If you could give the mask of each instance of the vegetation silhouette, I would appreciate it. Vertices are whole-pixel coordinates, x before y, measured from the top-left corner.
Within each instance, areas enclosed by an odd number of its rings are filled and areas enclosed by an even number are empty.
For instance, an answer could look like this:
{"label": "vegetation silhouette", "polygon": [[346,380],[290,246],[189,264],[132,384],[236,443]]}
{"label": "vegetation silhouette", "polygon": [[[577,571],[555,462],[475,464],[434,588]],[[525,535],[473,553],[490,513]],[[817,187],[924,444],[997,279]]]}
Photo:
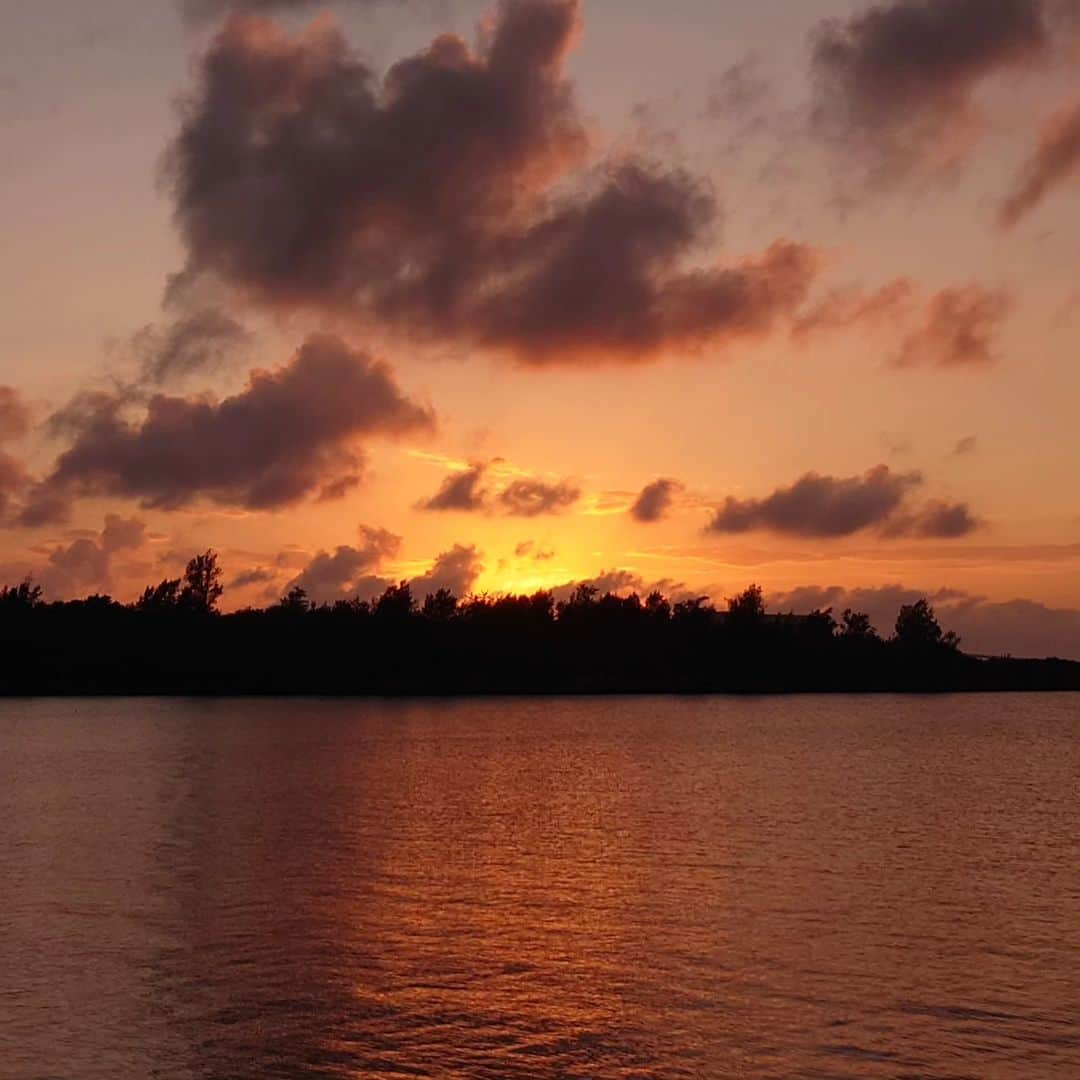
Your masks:
{"label": "vegetation silhouette", "polygon": [[829,609],[803,615],[767,613],[760,587],[751,586],[716,609],[704,596],[672,602],[661,594],[619,596],[582,584],[561,602],[550,593],[457,598],[444,588],[419,599],[404,580],[370,602],[352,598],[315,606],[302,588],[293,588],[273,606],[221,614],[222,576],[216,552],[208,551],[190,560],[183,577],[148,586],[133,604],[122,604],[103,594],[66,602],[47,602],[31,580],[0,591],[0,694],[294,694],[437,695],[607,693],[831,692],[1080,689],[1080,662],[973,657],[962,652],[957,635],[943,630],[927,600],[902,607],[888,640],[878,635],[865,613],[845,609],[838,621]]}

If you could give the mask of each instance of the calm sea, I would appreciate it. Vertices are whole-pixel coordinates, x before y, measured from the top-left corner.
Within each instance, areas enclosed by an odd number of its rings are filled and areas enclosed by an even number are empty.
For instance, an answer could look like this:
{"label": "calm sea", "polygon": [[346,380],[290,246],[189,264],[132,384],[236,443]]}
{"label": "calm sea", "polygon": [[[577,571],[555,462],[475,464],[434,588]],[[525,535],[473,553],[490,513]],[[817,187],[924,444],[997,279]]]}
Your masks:
{"label": "calm sea", "polygon": [[1001,1080],[1080,1077],[1080,694],[899,698],[497,700],[445,703],[93,700],[0,703],[0,1076],[17,1080],[163,1078],[580,1078],[869,1077]]}

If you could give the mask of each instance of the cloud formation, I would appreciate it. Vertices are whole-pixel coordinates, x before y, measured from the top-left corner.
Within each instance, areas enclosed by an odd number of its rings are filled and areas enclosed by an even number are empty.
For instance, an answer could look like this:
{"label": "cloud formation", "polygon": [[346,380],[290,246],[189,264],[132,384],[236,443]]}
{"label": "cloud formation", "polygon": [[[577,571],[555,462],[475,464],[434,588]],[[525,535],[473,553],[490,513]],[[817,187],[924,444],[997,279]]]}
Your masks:
{"label": "cloud formation", "polygon": [[611,594],[625,597],[634,594],[644,598],[654,592],[659,592],[671,601],[676,602],[701,595],[690,589],[683,583],[669,578],[647,581],[636,571],[627,569],[604,570],[594,577],[566,583],[550,590],[556,601],[567,601],[581,585],[593,589],[601,596]]}
{"label": "cloud formation", "polygon": [[17,516],[21,511],[14,510],[16,497],[30,484],[30,477],[23,463],[11,455],[0,450],[0,524],[8,523],[13,512]]}
{"label": "cloud formation", "polygon": [[795,340],[805,339],[824,332],[842,331],[867,326],[873,327],[883,322],[898,320],[910,311],[915,295],[915,286],[909,279],[899,278],[886,284],[871,292],[858,287],[835,289],[800,314],[791,327],[791,335]]}
{"label": "cloud formation", "polygon": [[0,386],[0,444],[19,440],[29,432],[31,424],[30,410],[16,389],[9,386]]}
{"label": "cloud formation", "polygon": [[653,523],[663,519],[672,505],[674,499],[683,489],[683,485],[677,480],[661,478],[645,486],[636,499],[630,509],[631,516],[636,520],[643,523]]}
{"label": "cloud formation", "polygon": [[781,240],[759,256],[721,267],[689,262],[713,236],[718,207],[708,185],[679,170],[633,156],[588,167],[589,143],[563,66],[580,24],[578,0],[502,0],[473,47],[447,33],[379,78],[327,23],[292,36],[268,20],[232,16],[204,55],[169,162],[178,222],[188,253],[187,277],[209,275],[231,285],[250,300],[280,309],[310,308],[437,340],[485,346],[530,364],[649,360],[669,350],[691,351],[768,331],[800,305],[818,268],[812,250]]}
{"label": "cloud formation", "polygon": [[394,436],[433,428],[432,413],[404,395],[387,366],[329,336],[311,337],[286,364],[271,370],[254,370],[242,392],[219,401],[157,394],[151,398],[143,415],[134,421],[125,415],[126,400],[112,394],[85,395],[55,417],[55,427],[72,435],[71,444],[58,458],[43,491],[135,497],[146,507],[176,509],[203,497],[219,504],[259,510],[287,506],[358,473],[364,462],[359,442],[377,435]]}
{"label": "cloud formation", "polygon": [[443,512],[488,513],[500,512],[509,516],[530,517],[560,513],[568,509],[581,498],[581,489],[568,479],[550,480],[516,473],[515,477],[495,491],[484,486],[489,474],[505,462],[497,458],[492,461],[475,463],[463,471],[456,471],[447,477],[433,496],[417,504],[418,509]]}
{"label": "cloud formation", "polygon": [[930,539],[955,539],[970,535],[980,527],[980,522],[975,518],[967,504],[942,500],[931,500],[915,511],[895,516],[884,525],[883,533],[889,537],[909,536]]}
{"label": "cloud formation", "polygon": [[486,509],[488,492],[482,487],[487,467],[484,463],[476,463],[465,471],[452,473],[444,480],[436,494],[419,504],[420,509],[435,511],[475,512]]}
{"label": "cloud formation", "polygon": [[380,591],[391,582],[373,573],[385,559],[394,557],[400,549],[402,539],[384,529],[360,526],[360,546],[341,545],[332,552],[319,551],[301,572],[289,582],[287,589],[303,588],[314,604],[331,603],[339,599],[361,595],[365,598]]}
{"label": "cloud formation", "polygon": [[1020,171],[1014,190],[1001,206],[999,218],[1003,226],[1010,227],[1036,208],[1050,193],[1080,174],[1080,102],[1054,114],[1044,127],[1037,147]]}
{"label": "cloud formation", "polygon": [[90,588],[108,591],[112,586],[113,559],[118,553],[142,549],[146,541],[146,525],[138,519],[108,514],[102,530],[97,536],[79,536],[68,544],[56,547],[50,551],[47,562],[38,575],[44,590],[48,596],[56,598],[70,598],[84,594]]}
{"label": "cloud formation", "polygon": [[995,338],[1012,308],[1012,298],[1005,290],[987,289],[978,284],[944,289],[930,298],[927,304],[922,325],[905,337],[893,362],[896,367],[930,366],[946,368],[988,366],[995,361]]}
{"label": "cloud formation", "polygon": [[[0,386],[0,445],[20,440],[29,432],[31,421],[30,411],[17,390],[9,386]],[[7,524],[14,509],[16,497],[30,484],[30,477],[24,463],[10,454],[0,450],[0,524]]]}
{"label": "cloud formation", "polygon": [[905,504],[911,493],[923,485],[923,477],[917,472],[897,473],[880,464],[860,476],[838,478],[809,472],[787,488],[779,488],[766,498],[737,499],[729,496],[716,511],[705,531],[728,535],[759,531],[809,538],[840,538],[873,528],[890,537],[955,538],[972,533],[979,525],[965,504],[933,501],[914,509]]}
{"label": "cloud formation", "polygon": [[459,599],[470,594],[483,569],[481,557],[475,546],[456,544],[453,548],[439,555],[428,572],[414,578],[409,582],[414,598],[422,602],[427,595],[446,589]]}
{"label": "cloud formation", "polygon": [[512,516],[531,518],[548,514],[558,514],[568,509],[581,498],[580,488],[565,480],[550,482],[537,478],[524,478],[513,481],[499,492],[497,502],[503,511]]}
{"label": "cloud formation", "polygon": [[132,336],[128,347],[139,367],[137,380],[140,385],[161,386],[175,383],[193,375],[215,374],[228,366],[251,344],[251,335],[236,319],[218,308],[204,306],[183,313],[165,326],[147,325]]}
{"label": "cloud formation", "polygon": [[919,166],[943,167],[954,163],[967,147],[977,114],[971,97],[980,82],[991,75],[1033,65],[1049,53],[1055,24],[1053,0],[891,0],[869,7],[846,20],[832,19],[817,26],[813,43],[813,73],[816,84],[815,122],[819,131],[869,155],[870,178],[879,183],[892,183]]}

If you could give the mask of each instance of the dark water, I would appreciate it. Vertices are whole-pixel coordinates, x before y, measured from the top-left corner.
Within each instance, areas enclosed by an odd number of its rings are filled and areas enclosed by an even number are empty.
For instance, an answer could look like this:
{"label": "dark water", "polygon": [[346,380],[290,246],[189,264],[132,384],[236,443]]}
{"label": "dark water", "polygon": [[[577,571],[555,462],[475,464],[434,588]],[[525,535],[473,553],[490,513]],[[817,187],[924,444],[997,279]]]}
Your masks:
{"label": "dark water", "polygon": [[927,699],[610,700],[405,704],[327,702],[44,702],[0,704],[0,1077],[9,1078],[523,1077],[656,1078],[769,1077],[1080,1078],[1080,695]]}

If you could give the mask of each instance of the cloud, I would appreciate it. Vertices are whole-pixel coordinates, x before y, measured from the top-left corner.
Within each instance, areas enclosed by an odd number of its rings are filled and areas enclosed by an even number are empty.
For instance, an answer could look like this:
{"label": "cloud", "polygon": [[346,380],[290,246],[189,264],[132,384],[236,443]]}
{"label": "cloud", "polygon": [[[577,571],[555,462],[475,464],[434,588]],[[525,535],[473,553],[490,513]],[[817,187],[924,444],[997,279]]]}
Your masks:
{"label": "cloud", "polygon": [[31,424],[31,412],[15,388],[8,386],[0,386],[0,444],[19,440],[29,432]]}
{"label": "cloud", "polygon": [[524,478],[513,481],[499,492],[498,503],[504,512],[512,516],[529,517],[561,513],[578,501],[581,495],[580,489],[567,481],[548,482],[537,478]]}
{"label": "cloud", "polygon": [[[328,0],[180,0],[181,11],[188,20],[196,23],[218,19],[230,13],[241,12],[256,14],[286,14],[294,12],[305,12],[326,6]],[[354,6],[373,6],[378,3],[402,3],[402,0],[348,0]]]}
{"label": "cloud", "polygon": [[846,330],[866,326],[874,326],[890,320],[894,321],[908,313],[914,298],[915,287],[909,279],[901,278],[887,283],[871,293],[857,287],[840,288],[832,291],[798,317],[791,327],[792,338],[805,339],[821,332]]}
{"label": "cloud", "polygon": [[1012,308],[1012,299],[1007,292],[970,285],[945,289],[931,297],[926,306],[923,325],[906,336],[893,362],[896,367],[933,366],[946,368],[987,366],[995,361],[994,339]]}
{"label": "cloud", "polygon": [[445,588],[455,596],[460,598],[469,594],[483,570],[480,554],[475,547],[457,544],[451,549],[439,555],[428,572],[412,579],[409,584],[415,598],[421,601],[428,595]]}
{"label": "cloud", "polygon": [[894,0],[875,4],[846,20],[832,19],[818,25],[813,38],[813,74],[816,82],[815,125],[821,133],[867,155],[871,180],[889,185],[919,167],[952,165],[968,146],[977,117],[972,98],[976,87],[989,76],[1035,64],[1049,54],[1053,29],[1052,4],[1044,0]]}
{"label": "cloud", "polygon": [[130,340],[129,349],[139,366],[138,382],[142,385],[161,386],[177,382],[192,375],[212,374],[224,369],[241,356],[251,343],[251,335],[236,319],[218,308],[200,307],[182,314],[165,326],[148,325],[136,332]]}
{"label": "cloud", "polygon": [[374,594],[391,582],[371,574],[388,558],[394,557],[400,549],[401,538],[383,529],[360,526],[361,546],[341,545],[332,552],[319,551],[301,572],[289,582],[287,589],[303,588],[313,603],[320,604],[363,593]]}
{"label": "cloud", "polygon": [[432,413],[403,395],[388,367],[331,336],[311,337],[286,364],[272,370],[254,370],[242,392],[222,400],[154,395],[140,419],[127,419],[124,398],[101,393],[80,399],[55,417],[55,429],[72,433],[72,444],[58,457],[44,492],[136,497],[147,507],[174,509],[204,498],[220,504],[251,509],[270,509],[293,504],[337,481],[355,475],[363,460],[358,442],[377,435],[393,436],[433,427]]}
{"label": "cloud", "polygon": [[549,561],[555,557],[555,552],[551,549],[538,546],[536,541],[530,540],[520,542],[516,547],[514,553],[516,558],[523,559],[527,558],[538,562]]}
{"label": "cloud", "polygon": [[626,596],[635,593],[641,598],[658,591],[668,599],[676,602],[701,594],[687,588],[685,584],[669,578],[647,581],[638,572],[627,569],[613,569],[603,571],[594,577],[571,582],[553,588],[551,592],[556,601],[567,601],[578,587],[583,586],[595,589],[598,595],[603,596],[608,594]]}
{"label": "cloud", "polygon": [[1002,226],[1011,227],[1033,210],[1053,191],[1080,173],[1080,102],[1056,113],[1044,127],[1037,147],[1020,171],[1014,190],[1001,206],[999,218]]}
{"label": "cloud", "polygon": [[647,485],[639,494],[630,509],[631,516],[636,520],[643,523],[652,523],[664,519],[676,495],[683,491],[683,485],[677,480],[661,478]]}
{"label": "cloud", "polygon": [[773,93],[773,85],[762,72],[761,57],[752,53],[726,69],[716,78],[708,93],[705,108],[706,115],[712,120],[724,120],[733,119],[739,122],[743,132],[748,132],[761,123],[763,112]]}
{"label": "cloud", "polygon": [[844,537],[872,528],[887,537],[955,539],[972,533],[981,526],[966,504],[935,499],[912,507],[909,496],[925,482],[919,472],[898,473],[881,464],[858,476],[840,478],[809,472],[787,488],[779,488],[765,498],[738,499],[731,496],[717,509],[705,531],[722,534],[740,534],[753,531],[770,531],[778,534],[822,539]]}
{"label": "cloud", "polygon": [[717,533],[742,533],[755,530],[766,530],[797,536],[826,538],[848,536],[869,527],[885,525],[911,491],[923,483],[919,473],[894,473],[886,465],[880,465],[859,476],[839,478],[809,472],[790,487],[778,489],[766,498],[741,500],[729,496],[707,527],[707,531]]}
{"label": "cloud", "polygon": [[83,594],[90,588],[108,591],[112,586],[113,558],[119,552],[140,550],[146,542],[146,526],[141,520],[110,514],[106,516],[103,530],[96,537],[80,536],[68,544],[56,547],[49,554],[47,563],[40,571],[38,577],[46,594],[51,597],[68,598]]}
{"label": "cloud", "polygon": [[15,504],[15,499],[26,487],[30,480],[29,474],[21,461],[6,453],[0,451],[0,523],[8,523],[10,514]]}
{"label": "cloud", "polygon": [[420,509],[432,511],[451,511],[470,512],[483,511],[487,506],[487,492],[482,486],[487,466],[482,463],[476,463],[465,471],[453,473],[446,478],[435,495],[419,504]]}
{"label": "cloud", "polygon": [[963,649],[977,654],[1039,657],[1054,656],[1080,660],[1080,610],[1050,607],[1030,600],[1018,599],[1005,602],[994,602],[959,591],[943,589],[931,592],[914,590],[900,585],[870,588],[802,587],[769,597],[768,606],[773,609],[801,613],[831,607],[838,612],[849,608],[867,613],[878,632],[886,636],[892,633],[899,607],[925,597],[931,600],[944,627],[960,633]]}
{"label": "cloud", "polygon": [[237,574],[229,583],[228,589],[239,589],[259,584],[269,585],[275,582],[279,576],[277,571],[263,567],[254,567]]}
{"label": "cloud", "polygon": [[[477,462],[463,470],[457,470],[447,477],[433,496],[416,504],[418,509],[430,511],[450,511],[480,513],[503,513],[509,516],[530,517],[560,513],[581,499],[581,490],[567,479],[553,481],[526,475],[499,457],[487,462]],[[508,475],[514,478],[493,490],[483,486],[489,474],[502,478]]]}
{"label": "cloud", "polygon": [[886,523],[883,531],[884,535],[892,537],[911,536],[920,538],[955,539],[970,535],[980,528],[980,523],[973,515],[967,504],[940,500],[932,500],[913,513],[898,515]]}
{"label": "cloud", "polygon": [[632,156],[596,163],[563,66],[580,24],[578,0],[503,0],[481,31],[476,49],[450,33],[396,64],[381,78],[352,52],[338,30],[323,22],[293,36],[267,20],[234,15],[204,55],[168,162],[177,218],[188,255],[187,276],[211,275],[252,301],[280,309],[316,309],[430,340],[482,346],[531,364],[647,361],[671,350],[692,351],[767,332],[799,306],[817,271],[817,258],[806,246],[780,240],[759,256],[724,267],[701,265],[700,250],[713,238],[719,210],[709,185],[680,170]]}

